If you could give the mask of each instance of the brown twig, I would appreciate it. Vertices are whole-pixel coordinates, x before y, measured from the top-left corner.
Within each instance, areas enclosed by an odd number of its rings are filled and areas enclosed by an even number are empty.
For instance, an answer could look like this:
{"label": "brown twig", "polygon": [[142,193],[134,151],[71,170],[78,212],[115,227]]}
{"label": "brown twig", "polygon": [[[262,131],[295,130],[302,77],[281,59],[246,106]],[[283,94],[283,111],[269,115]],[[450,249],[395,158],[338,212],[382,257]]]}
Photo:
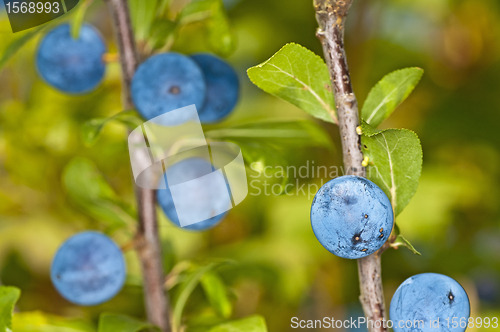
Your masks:
{"label": "brown twig", "polygon": [[[159,327],[164,332],[171,332],[168,296],[164,289],[164,273],[162,263],[155,204],[155,191],[136,187],[136,194],[138,209],[139,226],[135,239],[135,245],[141,262],[144,282],[145,305],[149,322]],[[124,109],[130,109],[134,108],[130,93],[131,80],[139,63],[139,59],[132,28],[127,0],[105,0],[112,14],[116,36],[120,52],[120,60],[122,68],[122,93]]]}
{"label": "brown twig", "polygon": [[[315,0],[314,4],[319,28],[316,33],[322,44],[324,54],[330,73],[337,109],[343,153],[343,160],[346,174],[350,174],[365,177],[365,170],[362,165],[363,157],[360,138],[356,131],[359,124],[358,103],[353,91],[344,46],[344,25],[349,10],[354,0]],[[359,281],[361,294],[360,299],[367,320],[373,322],[380,321],[376,324],[368,324],[369,332],[387,332],[387,328],[382,323],[386,321],[385,306],[381,273],[381,254],[386,249],[382,248],[379,252],[358,260]]]}

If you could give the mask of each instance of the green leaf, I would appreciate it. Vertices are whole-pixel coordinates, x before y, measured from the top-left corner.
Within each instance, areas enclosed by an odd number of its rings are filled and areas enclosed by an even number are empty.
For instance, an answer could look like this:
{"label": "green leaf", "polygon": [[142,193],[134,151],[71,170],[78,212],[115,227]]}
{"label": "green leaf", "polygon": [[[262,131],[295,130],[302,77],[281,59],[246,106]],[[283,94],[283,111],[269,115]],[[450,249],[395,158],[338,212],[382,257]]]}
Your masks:
{"label": "green leaf", "polygon": [[206,42],[211,51],[222,56],[228,56],[235,50],[235,37],[231,30],[229,20],[222,0],[194,0],[187,4],[182,10],[179,16],[179,25],[187,25],[193,23],[203,23],[206,34]]}
{"label": "green leaf", "polygon": [[153,21],[154,21],[156,12],[157,12],[158,0],[130,0],[129,3],[130,10],[132,23],[134,28],[135,35],[138,40],[147,40]]}
{"label": "green leaf", "polygon": [[[154,328],[154,326],[146,322],[143,322],[133,318],[126,316],[115,314],[102,314],[99,319],[98,332],[138,332],[150,328]],[[156,328],[158,331],[160,330]]]}
{"label": "green leaf", "polygon": [[396,217],[409,202],[416,191],[421,173],[422,163],[422,150],[418,136],[412,131],[404,129],[391,129],[379,131],[370,128],[366,123],[362,125],[363,131],[362,139],[363,151],[364,156],[369,158],[369,165],[367,169],[367,177],[384,191],[390,200]]}
{"label": "green leaf", "polygon": [[107,223],[109,227],[114,228],[122,227],[135,224],[135,214],[132,207],[120,199],[120,198],[106,181],[92,161],[82,158],[74,158],[63,170],[62,180],[64,188],[72,201],[90,215],[97,219]]}
{"label": "green leaf", "polygon": [[26,312],[16,313],[13,318],[13,331],[18,332],[95,332],[95,330],[90,322],[85,321],[78,319],[70,319],[47,314],[36,311],[34,312]]}
{"label": "green leaf", "polygon": [[3,51],[0,55],[0,71],[13,56],[26,44],[47,26],[43,25],[38,27],[30,29],[26,33],[22,33],[22,35],[13,40]]}
{"label": "green leaf", "polygon": [[208,299],[211,305],[219,315],[225,318],[230,318],[232,311],[232,306],[227,293],[226,288],[222,280],[216,273],[212,272],[207,272],[201,279],[201,284]]}
{"label": "green leaf", "polygon": [[251,81],[258,87],[267,92],[291,103],[302,109],[313,116],[328,122],[338,123],[336,114],[328,69],[323,59],[311,51],[297,44],[291,43],[286,45],[264,63],[248,69],[247,73]]}
{"label": "green leaf", "polygon": [[171,4],[172,0],[160,0],[158,1],[157,10],[157,16],[160,17],[166,17],[168,13],[170,4]]}
{"label": "green leaf", "polygon": [[[271,144],[263,142],[253,142],[246,139],[235,139],[235,138],[227,140],[236,144],[240,147],[245,162],[250,168],[252,173],[258,170],[261,174],[265,168],[267,176],[278,178],[281,176],[281,192],[275,194],[280,195],[285,194],[285,186],[289,183],[288,172],[281,172],[282,169],[286,169],[288,166],[288,162],[282,155],[282,149]],[[270,175],[273,173],[275,176]]]}
{"label": "green leaf", "polygon": [[20,296],[20,290],[14,287],[2,286],[0,288],[0,332],[12,332],[12,318],[14,307]]}
{"label": "green leaf", "polygon": [[109,118],[103,118],[93,119],[85,123],[82,127],[82,139],[85,145],[90,146],[94,144],[105,126],[112,121],[118,121],[124,124],[130,128],[130,129],[134,129],[141,125],[144,121],[140,117],[136,111],[131,110],[127,111],[123,111]]}
{"label": "green leaf", "polygon": [[393,247],[405,246],[406,247],[415,254],[420,255],[421,255],[421,253],[415,249],[413,245],[405,238],[401,235],[398,235],[394,242],[390,245]]}
{"label": "green leaf", "polygon": [[285,144],[289,144],[294,147],[300,146],[318,146],[327,148],[333,151],[334,145],[329,135],[324,128],[314,122],[310,121],[261,121],[257,122],[251,122],[230,127],[225,127],[221,129],[209,130],[205,132],[207,138],[228,140],[237,139],[263,143],[273,143],[277,144],[281,147]]}
{"label": "green leaf", "polygon": [[88,7],[89,7],[93,0],[85,0],[81,2],[80,2],[78,7],[74,15],[73,20],[71,26],[71,34],[74,39],[78,39],[81,27],[83,23],[83,20],[87,11]]}
{"label": "green leaf", "polygon": [[264,318],[260,316],[251,316],[246,318],[238,320],[233,321],[219,325],[209,330],[209,332],[268,332],[267,327]]}
{"label": "green leaf", "polygon": [[391,115],[394,110],[408,97],[420,80],[423,74],[423,70],[419,68],[405,68],[407,69],[398,70],[387,75],[372,88],[363,106],[361,114],[363,119],[369,124],[374,127],[376,127],[384,120]]}
{"label": "green leaf", "polygon": [[151,29],[150,36],[147,41],[149,49],[154,50],[165,48],[169,49],[173,42],[176,30],[178,26],[177,22],[162,18],[163,19],[156,19],[152,24]]}
{"label": "green leaf", "polygon": [[205,266],[199,268],[188,276],[186,280],[182,284],[180,291],[180,294],[174,306],[173,313],[173,318],[174,330],[178,330],[181,325],[182,315],[185,306],[190,296],[204,275],[208,272],[220,266],[221,264],[228,263],[228,261],[223,261],[219,262],[213,262]]}

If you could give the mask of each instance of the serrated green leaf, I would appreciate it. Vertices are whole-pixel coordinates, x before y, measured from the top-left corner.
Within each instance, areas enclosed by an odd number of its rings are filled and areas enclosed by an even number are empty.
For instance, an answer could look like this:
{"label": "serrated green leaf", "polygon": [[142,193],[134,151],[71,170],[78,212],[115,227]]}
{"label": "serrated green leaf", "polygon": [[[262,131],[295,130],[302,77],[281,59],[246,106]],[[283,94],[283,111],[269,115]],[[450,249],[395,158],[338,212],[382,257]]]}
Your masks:
{"label": "serrated green leaf", "polygon": [[268,332],[267,327],[264,318],[260,316],[251,316],[246,318],[238,320],[233,321],[219,325],[209,330],[209,332]]}
{"label": "serrated green leaf", "polygon": [[[155,328],[153,325],[127,316],[115,314],[102,314],[99,319],[98,332],[138,332],[147,329]],[[155,329],[159,331],[158,327]]]}
{"label": "serrated green leaf", "polygon": [[12,318],[14,307],[20,296],[20,291],[18,288],[6,286],[1,286],[0,289],[0,332],[12,332]]}
{"label": "serrated green leaf", "polygon": [[83,20],[87,11],[88,7],[89,7],[93,0],[85,0],[80,2],[78,7],[74,15],[73,20],[71,26],[71,34],[74,39],[78,39],[81,27],[83,23]]}
{"label": "serrated green leaf", "polygon": [[226,287],[220,277],[216,273],[212,272],[207,272],[201,279],[201,284],[204,291],[208,300],[211,305],[215,310],[217,314],[225,318],[230,318],[232,311],[232,306],[227,293]]}
{"label": "serrated green leaf", "polygon": [[325,121],[338,123],[336,114],[328,69],[323,59],[311,51],[297,44],[291,43],[286,45],[264,63],[248,69],[247,73],[251,81],[258,87],[267,92],[291,103],[317,118],[321,119]]}
{"label": "serrated green leaf", "polygon": [[390,200],[396,217],[409,202],[416,191],[421,172],[422,164],[422,150],[418,136],[412,131],[404,129],[391,129],[375,132],[373,129],[372,135],[365,134],[367,124],[365,123],[362,138],[363,152],[364,156],[369,158],[369,165],[367,169],[367,177],[384,191]]}
{"label": "serrated green leaf", "polygon": [[131,129],[135,129],[143,123],[143,121],[140,117],[137,112],[132,110],[123,111],[109,118],[103,118],[93,119],[85,123],[82,127],[82,139],[85,145],[90,146],[94,144],[105,126],[112,121],[118,121],[124,124]]}
{"label": "serrated green leaf", "polygon": [[373,127],[367,123],[363,120],[361,120],[361,125],[360,125],[363,137],[364,136],[371,137],[381,132],[383,130],[379,130]]}
{"label": "serrated green leaf", "polygon": [[13,318],[13,331],[18,332],[95,332],[95,330],[90,322],[77,319],[69,319],[64,317],[60,317],[36,311],[34,312],[28,312],[16,313]]}
{"label": "serrated green leaf", "polygon": [[21,35],[15,39],[5,48],[0,56],[0,72],[6,64],[19,50],[39,33],[47,26],[43,25],[38,27],[31,29],[24,33],[21,33]]}
{"label": "serrated green leaf", "polygon": [[158,6],[158,0],[130,0],[129,2],[132,24],[134,28],[135,35],[138,40],[147,40],[153,21],[154,21]]}
{"label": "serrated green leaf", "polygon": [[405,246],[406,247],[415,254],[420,255],[421,257],[421,253],[415,249],[413,245],[405,238],[401,235],[398,235],[396,239],[391,245],[393,247]]}
{"label": "serrated green leaf", "polygon": [[134,213],[133,208],[123,201],[118,196],[104,178],[92,161],[82,158],[74,158],[63,170],[62,180],[65,191],[71,200],[88,214],[97,219],[108,224],[112,228],[117,228],[135,224]]}
{"label": "serrated green leaf", "polygon": [[384,120],[391,115],[394,110],[408,97],[420,80],[423,74],[423,70],[419,68],[408,68],[395,71],[387,75],[372,88],[363,106],[361,114],[363,119],[372,126],[377,127]]}

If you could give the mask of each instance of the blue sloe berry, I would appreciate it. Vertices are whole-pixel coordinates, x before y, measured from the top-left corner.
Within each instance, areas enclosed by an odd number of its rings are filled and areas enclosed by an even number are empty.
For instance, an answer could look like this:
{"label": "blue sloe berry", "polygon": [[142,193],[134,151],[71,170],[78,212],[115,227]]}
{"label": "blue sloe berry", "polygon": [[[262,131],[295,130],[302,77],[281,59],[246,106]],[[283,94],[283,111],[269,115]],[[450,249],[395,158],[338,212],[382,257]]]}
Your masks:
{"label": "blue sloe berry", "polygon": [[204,53],[201,53],[190,56],[200,67],[204,75],[207,88],[206,98],[202,107],[199,111],[199,116],[202,123],[209,123],[218,122],[228,115],[234,108],[238,100],[239,94],[239,82],[237,74],[231,66],[223,60],[213,55]]}
{"label": "blue sloe berry", "polygon": [[106,46],[103,39],[98,31],[92,26],[88,24],[83,24],[80,30],[78,39],[74,39],[71,35],[69,24],[63,24],[50,31],[42,40],[38,49],[36,60],[36,65],[38,72],[45,82],[59,90],[71,94],[81,94],[86,93],[96,88],[103,79],[105,72],[105,64],[103,60],[103,56],[106,52]]}
{"label": "blue sloe berry", "polygon": [[351,259],[358,259],[369,255],[380,249],[390,236],[393,226],[393,212],[390,201],[382,190],[372,182],[364,178],[355,176],[343,176],[332,180],[323,185],[314,197],[311,209],[311,222],[314,233],[321,244],[330,252],[341,257]]}
{"label": "blue sloe berry", "polygon": [[453,279],[444,275],[432,273],[424,273],[409,278],[400,285],[393,296],[390,307],[390,317],[393,324],[393,328],[395,332],[433,332],[438,331],[461,332],[466,331],[468,321],[470,314],[470,304],[468,296],[466,292],[460,284]]}
{"label": "blue sloe berry", "polygon": [[[194,201],[199,203],[196,208],[200,210],[194,212],[205,216],[207,206],[226,206],[231,203],[226,200],[224,193],[228,191],[227,182],[225,186],[213,182],[206,178],[206,181],[199,181],[199,187],[188,196],[182,198],[189,205]],[[201,158],[193,158],[183,160],[172,165],[169,169],[169,178],[175,179],[176,183],[179,183],[206,175],[213,170],[212,165],[207,161]],[[180,223],[172,197],[171,192],[167,185],[167,189],[161,189],[157,191],[157,200],[167,217],[176,225],[180,227]],[[183,227],[185,229],[197,231],[202,231],[213,227],[219,223],[225,216],[228,212],[225,212],[200,222]],[[183,204],[183,201],[178,204]]]}
{"label": "blue sloe berry", "polygon": [[[149,120],[158,116],[177,109],[194,104],[199,112],[201,108],[206,95],[206,85],[204,80],[202,71],[195,61],[188,57],[178,53],[172,52],[154,55],[139,66],[132,80],[131,87],[131,92],[133,101],[136,107],[143,117]],[[174,118],[170,117],[166,122],[159,122],[160,124],[174,126],[181,124],[189,120],[189,115],[184,116],[181,114]]]}
{"label": "blue sloe berry", "polygon": [[96,305],[107,301],[116,295],[124,285],[126,274],[126,267],[121,250],[110,238],[98,232],[86,231],[75,235],[68,239],[58,250],[54,258],[51,268],[51,278],[55,287],[64,298],[73,303],[84,306]]}

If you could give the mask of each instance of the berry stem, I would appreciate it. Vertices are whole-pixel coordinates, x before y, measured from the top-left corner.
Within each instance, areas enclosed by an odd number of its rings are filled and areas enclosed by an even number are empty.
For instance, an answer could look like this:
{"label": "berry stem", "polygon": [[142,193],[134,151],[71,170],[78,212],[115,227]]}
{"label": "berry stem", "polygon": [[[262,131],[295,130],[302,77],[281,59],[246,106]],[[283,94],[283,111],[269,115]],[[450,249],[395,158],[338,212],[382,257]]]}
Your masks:
{"label": "berry stem", "polygon": [[[141,262],[144,284],[145,307],[149,322],[159,327],[162,332],[171,332],[169,302],[167,295],[164,289],[164,274],[161,256],[161,249],[159,237],[155,203],[155,191],[141,188],[135,187],[138,209],[139,226],[135,238],[136,249]],[[139,63],[139,58],[132,28],[127,0],[105,0],[113,17],[114,28],[120,52],[120,61],[122,68],[122,94],[124,109],[134,109],[130,91],[131,80]]]}
{"label": "berry stem", "polygon": [[[334,96],[336,104],[343,152],[343,161],[346,174],[350,174],[365,177],[366,173],[362,163],[364,159],[361,148],[361,138],[357,130],[359,123],[358,104],[352,87],[350,74],[347,63],[344,42],[345,21],[351,6],[354,0],[313,0],[318,24],[317,36],[322,44],[325,59],[329,69],[334,92]],[[385,246],[377,252],[364,258],[358,259],[358,271],[361,295],[360,299],[366,318],[372,322],[381,321],[386,321],[385,306],[381,273],[381,254],[386,249]],[[368,325],[368,331],[373,332],[387,332],[387,328],[382,324]]]}

